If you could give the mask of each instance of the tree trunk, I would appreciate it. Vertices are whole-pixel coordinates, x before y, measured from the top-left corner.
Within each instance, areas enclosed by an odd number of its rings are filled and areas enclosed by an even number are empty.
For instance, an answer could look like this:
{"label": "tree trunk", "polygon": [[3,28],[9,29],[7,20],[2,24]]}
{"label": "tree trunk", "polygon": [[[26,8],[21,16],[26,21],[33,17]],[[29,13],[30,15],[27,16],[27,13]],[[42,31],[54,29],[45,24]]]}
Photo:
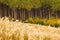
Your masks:
{"label": "tree trunk", "polygon": [[12,19],[14,17],[13,12],[13,8],[12,11]]}
{"label": "tree trunk", "polygon": [[50,18],[50,10],[49,12],[49,20]]}
{"label": "tree trunk", "polygon": [[19,16],[21,20],[21,9],[20,11],[20,16]]}
{"label": "tree trunk", "polygon": [[23,11],[23,18],[25,21],[25,9],[23,9],[24,13]]}
{"label": "tree trunk", "polygon": [[17,14],[15,9],[13,9],[14,17],[14,19],[17,19]]}
{"label": "tree trunk", "polygon": [[37,9],[35,9],[35,17],[37,17]]}
{"label": "tree trunk", "polygon": [[2,13],[1,4],[0,7],[0,19],[2,17]]}
{"label": "tree trunk", "polygon": [[28,13],[28,18],[32,17],[31,16],[30,14],[31,14],[29,10]]}

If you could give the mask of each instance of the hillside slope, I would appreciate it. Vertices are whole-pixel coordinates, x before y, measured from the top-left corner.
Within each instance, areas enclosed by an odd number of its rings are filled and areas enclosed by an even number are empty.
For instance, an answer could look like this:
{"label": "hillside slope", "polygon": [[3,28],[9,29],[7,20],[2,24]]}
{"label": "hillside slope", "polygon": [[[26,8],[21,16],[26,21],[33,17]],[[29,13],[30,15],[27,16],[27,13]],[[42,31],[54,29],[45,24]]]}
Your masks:
{"label": "hillside slope", "polygon": [[60,40],[60,28],[56,28],[48,26],[44,26],[35,24],[25,23],[19,22],[17,19],[14,23],[14,21],[9,21],[8,18],[5,18],[3,21],[3,17],[1,20],[0,18],[0,40]]}

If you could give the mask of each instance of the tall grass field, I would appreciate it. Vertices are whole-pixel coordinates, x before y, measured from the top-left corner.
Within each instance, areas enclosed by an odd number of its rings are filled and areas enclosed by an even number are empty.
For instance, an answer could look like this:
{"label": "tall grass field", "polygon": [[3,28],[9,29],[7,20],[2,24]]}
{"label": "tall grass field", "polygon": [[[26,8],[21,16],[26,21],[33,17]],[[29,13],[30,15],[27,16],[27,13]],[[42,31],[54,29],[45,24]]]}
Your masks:
{"label": "tall grass field", "polygon": [[33,24],[20,22],[18,20],[14,21],[11,21],[7,18],[3,19],[5,18],[1,18],[0,21],[0,40],[60,40],[60,28],[51,27],[49,26],[45,26],[37,24]]}

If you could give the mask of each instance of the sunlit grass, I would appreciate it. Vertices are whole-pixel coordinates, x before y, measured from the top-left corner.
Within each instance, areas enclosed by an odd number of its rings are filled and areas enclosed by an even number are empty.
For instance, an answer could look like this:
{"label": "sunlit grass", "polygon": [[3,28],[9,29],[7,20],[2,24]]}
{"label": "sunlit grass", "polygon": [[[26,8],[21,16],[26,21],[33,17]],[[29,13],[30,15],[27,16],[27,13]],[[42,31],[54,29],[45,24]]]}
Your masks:
{"label": "sunlit grass", "polygon": [[60,40],[60,28],[57,28],[48,26],[44,26],[36,24],[24,23],[17,21],[19,20],[13,21],[9,21],[9,19],[7,18],[4,19],[4,21],[2,17],[0,20],[0,40]]}

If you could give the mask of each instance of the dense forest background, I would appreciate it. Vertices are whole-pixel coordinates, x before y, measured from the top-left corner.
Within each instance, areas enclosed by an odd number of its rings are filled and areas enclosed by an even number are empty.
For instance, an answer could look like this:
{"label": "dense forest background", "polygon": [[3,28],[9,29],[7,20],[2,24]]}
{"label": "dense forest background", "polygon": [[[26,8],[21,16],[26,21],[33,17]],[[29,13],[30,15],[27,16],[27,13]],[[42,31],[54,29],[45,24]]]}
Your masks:
{"label": "dense forest background", "polygon": [[0,0],[0,17],[5,17],[3,16],[12,17],[16,19],[26,19],[32,17],[32,18],[36,17],[43,18],[47,18],[48,19],[52,17],[59,18],[60,18],[60,0]]}

